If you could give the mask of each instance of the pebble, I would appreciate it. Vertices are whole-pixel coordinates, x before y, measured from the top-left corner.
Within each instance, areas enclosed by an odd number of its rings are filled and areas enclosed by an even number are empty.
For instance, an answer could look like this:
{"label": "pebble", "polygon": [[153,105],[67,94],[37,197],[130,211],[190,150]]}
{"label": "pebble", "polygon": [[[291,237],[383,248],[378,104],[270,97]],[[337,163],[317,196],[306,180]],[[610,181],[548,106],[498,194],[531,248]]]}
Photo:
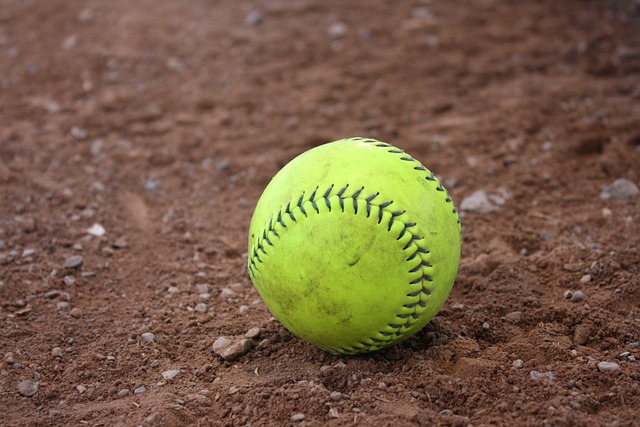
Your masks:
{"label": "pebble", "polygon": [[218,354],[226,361],[231,361],[235,360],[239,358],[250,351],[254,346],[254,342],[250,339],[243,339],[215,352]]}
{"label": "pebble", "polygon": [[253,327],[255,328],[252,328],[245,334],[245,338],[252,339],[258,339],[260,336],[262,331],[261,328],[257,327]]}
{"label": "pebble", "polygon": [[86,130],[76,126],[72,126],[70,130],[71,135],[75,137],[75,138],[79,140],[83,140],[87,138],[87,132]]}
{"label": "pebble", "polygon": [[572,302],[576,303],[584,300],[585,298],[585,296],[583,292],[578,290],[573,293],[570,298],[571,302]]}
{"label": "pebble", "polygon": [[621,366],[618,364],[614,362],[608,362],[602,361],[604,362],[599,362],[597,365],[598,370],[601,372],[615,372],[620,370]]}
{"label": "pebble", "polygon": [[337,22],[333,24],[332,24],[329,29],[329,34],[333,39],[341,38],[345,36],[348,30],[348,29],[347,25],[341,22]]}
{"label": "pebble", "polygon": [[123,398],[129,395],[130,394],[130,390],[128,389],[122,389],[117,393],[117,397],[119,398]]}
{"label": "pebble", "polygon": [[607,200],[609,199],[622,201],[626,200],[630,200],[634,198],[639,194],[640,194],[640,190],[636,184],[629,180],[624,178],[619,178],[621,179],[616,179],[613,183],[606,187],[600,194],[600,198],[603,200]]}
{"label": "pebble", "polygon": [[19,383],[17,387],[19,392],[22,396],[28,397],[32,397],[33,396],[38,392],[38,385],[34,382],[30,380],[24,380]]}
{"label": "pebble", "polygon": [[550,371],[546,372],[532,371],[530,371],[530,378],[534,380],[547,379],[551,380],[554,378],[554,374]]}
{"label": "pebble", "polygon": [[483,190],[477,190],[469,196],[463,198],[460,204],[460,209],[468,212],[489,213],[494,212],[498,210],[496,206],[490,201],[485,191]]}
{"label": "pebble", "polygon": [[64,261],[63,268],[70,269],[79,268],[83,265],[84,261],[82,257],[78,255],[74,255],[69,257]]}
{"label": "pebble", "polygon": [[43,295],[45,299],[52,299],[56,298],[61,295],[61,291],[59,290],[52,290],[45,292],[44,295]]}
{"label": "pebble", "polygon": [[382,382],[381,381],[378,385],[378,390],[385,391],[389,390],[388,389],[388,387],[386,383]]}
{"label": "pebble", "polygon": [[213,343],[212,347],[213,351],[217,353],[225,348],[226,348],[232,344],[232,342],[229,338],[225,336],[221,336]]}
{"label": "pebble", "polygon": [[25,249],[24,249],[21,256],[23,257],[21,258],[26,258],[35,255],[36,253],[35,249],[27,248]]}
{"label": "pebble", "polygon": [[100,237],[104,235],[106,230],[103,226],[97,223],[94,223],[91,227],[86,230],[88,234],[92,235],[93,236]]}
{"label": "pebble", "polygon": [[208,309],[207,305],[205,303],[199,302],[201,303],[196,304],[195,309],[194,307],[195,311],[196,311],[200,313],[206,313]]}
{"label": "pebble", "polygon": [[333,401],[337,402],[343,399],[343,394],[339,392],[332,392],[330,395],[330,399]]}
{"label": "pebble", "polygon": [[172,379],[174,378],[181,373],[182,373],[182,370],[177,369],[173,369],[171,370],[167,370],[161,373],[161,376],[165,379]]}
{"label": "pebble", "polygon": [[241,305],[239,308],[239,313],[241,314],[245,314],[249,311],[249,307],[245,305]]}
{"label": "pebble", "polygon": [[518,311],[514,311],[516,312],[509,313],[505,315],[505,318],[510,321],[514,323],[518,323],[522,321],[522,316],[523,316],[522,312]]}
{"label": "pebble", "polygon": [[628,347],[633,348],[639,348],[640,346],[640,342],[633,342],[628,344]]}
{"label": "pebble", "polygon": [[263,23],[264,19],[263,15],[260,11],[254,10],[245,16],[245,24],[253,27],[258,26]]}
{"label": "pebble", "polygon": [[140,335],[141,338],[144,342],[151,343],[155,342],[155,336],[154,334],[149,332],[145,332]]}
{"label": "pebble", "polygon": [[520,359],[516,359],[512,364],[512,367],[516,369],[519,369],[523,367],[524,366],[524,362]]}
{"label": "pebble", "polygon": [[82,385],[78,385],[76,388],[76,390],[77,390],[79,394],[83,394],[87,389],[86,387]]}
{"label": "pebble", "polygon": [[70,312],[70,315],[75,318],[79,318],[81,317],[83,313],[81,309],[77,308],[72,308]]}
{"label": "pebble", "polygon": [[582,284],[586,284],[592,281],[592,276],[588,274],[584,275],[580,280],[580,281]]}
{"label": "pebble", "polygon": [[113,243],[112,246],[117,249],[125,249],[129,247],[128,241],[126,237],[119,237],[121,238],[117,238]]}
{"label": "pebble", "polygon": [[134,391],[134,394],[140,394],[146,392],[146,388],[143,386],[139,386],[141,387],[137,387]]}
{"label": "pebble", "polygon": [[548,232],[544,231],[540,233],[540,240],[545,241],[549,241],[553,240],[553,235]]}
{"label": "pebble", "polygon": [[490,324],[487,322],[485,322],[482,324],[482,328],[486,330],[489,330],[490,328]]}
{"label": "pebble", "polygon": [[62,349],[59,347],[54,347],[51,352],[51,356],[55,358],[62,357],[63,355]]}
{"label": "pebble", "polygon": [[63,278],[63,283],[67,286],[72,286],[74,283],[75,285],[75,278],[72,276],[68,275]]}
{"label": "pebble", "polygon": [[295,414],[290,418],[291,422],[299,422],[305,420],[306,416],[302,413],[297,413],[299,414]]}
{"label": "pebble", "polygon": [[196,289],[198,294],[208,294],[210,290],[210,285],[206,283],[196,284]]}
{"label": "pebble", "polygon": [[56,309],[59,311],[65,310],[69,310],[70,309],[70,305],[68,302],[64,301],[58,301],[56,305]]}

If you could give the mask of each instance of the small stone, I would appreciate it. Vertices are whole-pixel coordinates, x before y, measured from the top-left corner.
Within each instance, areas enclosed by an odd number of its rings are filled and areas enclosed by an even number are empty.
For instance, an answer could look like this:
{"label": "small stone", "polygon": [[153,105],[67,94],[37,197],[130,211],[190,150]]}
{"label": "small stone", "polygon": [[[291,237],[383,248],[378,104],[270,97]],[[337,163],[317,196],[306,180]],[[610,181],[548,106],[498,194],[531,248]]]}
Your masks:
{"label": "small stone", "polygon": [[332,392],[330,395],[330,399],[335,402],[337,402],[343,399],[343,394],[339,392]]}
{"label": "small stone", "polygon": [[227,361],[231,361],[235,360],[239,358],[250,351],[254,346],[254,342],[249,339],[243,339],[240,341],[232,344],[224,349],[218,353],[223,359]]}
{"label": "small stone", "polygon": [[221,290],[220,296],[225,299],[231,298],[235,296],[236,294],[233,290],[227,287],[226,287]]}
{"label": "small stone", "polygon": [[84,261],[82,257],[78,255],[74,255],[67,258],[64,263],[62,268],[69,269],[79,268],[83,265]]}
{"label": "small stone", "polygon": [[232,344],[232,342],[229,338],[225,336],[221,336],[213,343],[212,348],[214,352],[218,353]]}
{"label": "small stone", "polygon": [[530,378],[534,380],[547,379],[551,380],[554,378],[554,374],[550,371],[546,372],[532,371],[530,371]]}
{"label": "small stone", "polygon": [[54,347],[51,352],[51,356],[55,358],[61,358],[63,355],[62,349],[59,347]]}
{"label": "small stone", "polygon": [[246,25],[254,27],[259,25],[263,23],[264,18],[263,14],[259,11],[255,10],[252,10],[245,18],[245,23]]}
{"label": "small stone", "polygon": [[82,385],[78,385],[76,388],[76,390],[77,390],[79,394],[83,394],[87,389],[86,387]]}
{"label": "small stone", "polygon": [[576,349],[572,349],[571,351],[570,349],[570,355],[573,357],[577,357],[578,355],[578,351]]}
{"label": "small stone", "polygon": [[629,180],[624,178],[621,178],[616,180],[608,186],[600,193],[600,197],[602,200],[606,200],[610,199],[619,201],[630,200],[634,198],[639,194],[640,194],[640,190],[636,184]]}
{"label": "small stone", "polygon": [[563,297],[566,299],[571,299],[573,295],[573,292],[570,290],[565,290],[563,294]]}
{"label": "small stone", "polygon": [[197,304],[196,305],[194,309],[196,312],[203,313],[203,314],[207,312],[208,308],[206,304],[201,302]]}
{"label": "small stone", "polygon": [[54,299],[60,296],[61,292],[60,290],[54,290],[56,289],[45,292],[43,296],[44,296],[45,299]]}
{"label": "small stone", "polygon": [[181,373],[182,373],[182,371],[178,369],[173,369],[171,370],[167,370],[161,373],[161,376],[165,379],[172,379],[174,378]]}
{"label": "small stone", "polygon": [[119,398],[123,398],[129,395],[130,394],[130,390],[128,389],[122,389],[117,393],[117,397]]}
{"label": "small stone", "polygon": [[516,369],[519,369],[523,367],[524,366],[524,362],[520,359],[516,359],[512,364],[512,367]]}
{"label": "small stone", "polygon": [[145,392],[146,392],[146,388],[143,386],[139,386],[141,387],[137,387],[134,391],[134,394],[141,394]]}
{"label": "small stone", "polygon": [[75,137],[75,138],[79,140],[83,140],[87,138],[87,131],[81,128],[76,126],[72,126],[70,130],[71,135]]}
{"label": "small stone", "polygon": [[91,227],[86,230],[88,234],[92,235],[93,236],[100,237],[104,235],[105,234],[105,230],[103,226],[97,223],[94,223]]}
{"label": "small stone", "polygon": [[104,246],[101,250],[101,254],[106,257],[110,257],[113,256],[114,252],[113,248],[112,248],[108,246]]}
{"label": "small stone", "polygon": [[124,249],[128,247],[128,242],[127,238],[123,237],[120,237],[115,240],[112,245],[115,249]]}
{"label": "small stone", "polygon": [[34,382],[30,380],[24,380],[19,383],[17,387],[19,392],[22,396],[28,397],[32,397],[33,396],[38,392],[38,385]]}
{"label": "small stone", "polygon": [[386,383],[382,382],[381,381],[378,385],[378,390],[385,391],[389,390],[388,389],[388,387]]}
{"label": "small stone", "polygon": [[261,328],[257,327],[253,327],[255,328],[251,328],[245,335],[245,338],[252,339],[259,339],[260,336],[262,331]]}
{"label": "small stone", "polygon": [[245,305],[241,305],[239,308],[239,313],[241,314],[245,314],[249,311],[249,307]]}
{"label": "small stone", "polygon": [[468,212],[489,213],[497,211],[498,209],[489,199],[485,191],[483,190],[477,190],[469,196],[463,198],[460,204],[460,209]]}
{"label": "small stone", "polygon": [[545,241],[549,241],[553,240],[553,235],[545,231],[544,231],[540,233],[540,240]]}
{"label": "small stone", "polygon": [[70,305],[68,302],[64,301],[58,301],[56,305],[56,309],[59,311],[64,311],[69,310],[71,306]]}
{"label": "small stone", "polygon": [[574,292],[570,299],[572,303],[573,302],[576,303],[581,301],[585,299],[585,296],[583,292],[578,290]]}
{"label": "small stone", "polygon": [[299,422],[304,420],[305,419],[305,415],[302,413],[297,413],[299,414],[295,414],[290,418],[291,422]]}
{"label": "small stone", "polygon": [[67,286],[72,286],[74,283],[75,285],[75,278],[72,276],[68,275],[63,278],[63,283]]}
{"label": "small stone", "polygon": [[35,249],[27,248],[23,250],[21,257],[24,258],[30,257],[35,255],[36,253]]}
{"label": "small stone", "polygon": [[141,338],[144,342],[151,343],[155,342],[155,336],[154,334],[149,332],[145,332],[140,335]]}
{"label": "small stone", "polygon": [[580,280],[580,281],[582,284],[586,284],[592,281],[592,276],[588,274],[584,275]]}
{"label": "small stone", "polygon": [[329,33],[330,37],[335,38],[333,39],[341,38],[345,36],[348,30],[348,29],[347,25],[341,22],[337,22],[333,24],[332,24],[329,29]]}
{"label": "small stone", "polygon": [[632,342],[628,344],[628,347],[633,348],[639,348],[640,346],[640,342]]}
{"label": "small stone", "polygon": [[196,290],[198,294],[205,294],[209,293],[210,289],[210,285],[206,283],[196,284]]}
{"label": "small stone", "polygon": [[598,370],[601,372],[615,372],[620,370],[621,366],[618,364],[614,362],[608,362],[602,361],[604,362],[599,362],[597,365]]}
{"label": "small stone", "polygon": [[72,308],[70,312],[70,315],[75,318],[79,318],[81,317],[83,313],[81,309],[77,308]]}
{"label": "small stone", "polygon": [[522,316],[523,316],[522,312],[518,311],[514,311],[516,312],[512,312],[505,315],[505,319],[506,319],[514,323],[520,323],[522,320]]}
{"label": "small stone", "polygon": [[482,328],[486,330],[489,330],[490,328],[490,324],[487,322],[485,322],[482,324]]}

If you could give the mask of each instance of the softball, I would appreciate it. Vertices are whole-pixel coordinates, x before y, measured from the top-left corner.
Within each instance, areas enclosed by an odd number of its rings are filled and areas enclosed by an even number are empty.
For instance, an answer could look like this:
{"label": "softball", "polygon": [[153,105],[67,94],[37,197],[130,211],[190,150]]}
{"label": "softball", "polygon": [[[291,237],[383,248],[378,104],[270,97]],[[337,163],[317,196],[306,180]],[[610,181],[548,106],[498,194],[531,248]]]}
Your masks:
{"label": "softball", "polygon": [[292,333],[330,353],[355,354],[373,351],[395,344],[415,334],[437,314],[451,291],[457,272],[460,258],[461,230],[458,213],[448,193],[431,171],[402,150],[390,144],[371,139],[356,137],[328,143],[309,150],[294,159],[275,175],[260,197],[251,221],[249,236],[248,271],[252,281],[270,311]]}

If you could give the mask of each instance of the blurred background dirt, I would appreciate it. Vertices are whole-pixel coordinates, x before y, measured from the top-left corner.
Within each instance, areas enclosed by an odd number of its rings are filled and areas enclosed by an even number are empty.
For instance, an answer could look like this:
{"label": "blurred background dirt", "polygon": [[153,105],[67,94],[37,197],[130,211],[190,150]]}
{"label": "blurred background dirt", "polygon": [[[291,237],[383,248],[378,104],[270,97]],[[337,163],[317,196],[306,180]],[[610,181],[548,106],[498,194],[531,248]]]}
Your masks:
{"label": "blurred background dirt", "polygon": [[[0,5],[0,303],[0,425],[157,425],[460,425],[636,425],[640,405],[640,292],[638,275],[640,148],[640,6],[637,1],[283,1],[193,1],[1,0]],[[247,231],[254,204],[271,177],[294,156],[321,143],[356,135],[378,138],[401,147],[438,174],[462,211],[463,255],[457,283],[441,314],[415,337],[389,350],[359,357],[333,357],[297,339],[272,318],[245,274]],[[233,361],[224,361],[211,348],[219,336],[241,337],[251,329],[255,348]]]}

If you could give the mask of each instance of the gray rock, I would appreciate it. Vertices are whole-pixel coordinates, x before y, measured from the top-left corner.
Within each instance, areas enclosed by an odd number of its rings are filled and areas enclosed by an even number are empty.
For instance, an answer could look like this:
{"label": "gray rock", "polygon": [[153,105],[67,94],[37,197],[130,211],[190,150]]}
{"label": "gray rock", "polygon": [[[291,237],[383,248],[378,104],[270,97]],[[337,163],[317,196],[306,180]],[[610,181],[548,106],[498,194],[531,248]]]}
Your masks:
{"label": "gray rock", "polygon": [[246,338],[251,339],[258,339],[260,336],[262,331],[261,328],[257,327],[253,327],[255,328],[251,328],[245,335]]}
{"label": "gray rock", "polygon": [[615,372],[620,370],[621,366],[618,364],[614,362],[608,362],[602,361],[597,364],[597,367],[600,372]]}
{"label": "gray rock", "polygon": [[524,366],[524,362],[520,359],[516,359],[512,364],[512,367],[516,369],[519,369],[523,367]]}
{"label": "gray rock", "polygon": [[201,302],[197,304],[196,305],[194,309],[194,310],[199,313],[206,313],[208,310],[208,308],[206,304]]}
{"label": "gray rock", "polygon": [[577,303],[585,299],[585,296],[583,292],[578,290],[573,293],[570,298],[571,302]]}
{"label": "gray rock", "polygon": [[534,371],[530,371],[530,378],[534,380],[548,379],[551,380],[554,378],[554,374],[550,371],[544,372]]}
{"label": "gray rock", "polygon": [[145,332],[140,335],[141,338],[144,342],[151,343],[155,342],[155,336],[154,334],[149,332]]}
{"label": "gray rock", "polygon": [[232,344],[232,340],[225,336],[221,336],[213,343],[212,347],[214,352],[218,353],[226,348]]}
{"label": "gray rock", "polygon": [[231,361],[236,360],[250,351],[254,346],[254,342],[250,339],[243,339],[234,343],[222,350],[218,353],[223,359],[227,361]]}
{"label": "gray rock", "polygon": [[79,268],[83,265],[84,261],[82,257],[78,255],[74,255],[67,258],[63,264],[63,268],[70,269]]}
{"label": "gray rock", "polygon": [[330,399],[333,401],[337,402],[343,399],[343,394],[339,392],[332,392],[330,395]]}
{"label": "gray rock", "polygon": [[172,379],[174,378],[181,373],[182,373],[182,370],[177,369],[173,369],[171,370],[167,370],[161,373],[162,377],[165,379]]}
{"label": "gray rock", "polygon": [[31,248],[27,248],[23,250],[21,257],[24,258],[30,257],[35,255],[36,254],[36,250]]}
{"label": "gray rock", "polygon": [[254,26],[252,27],[258,26],[263,23],[264,19],[264,18],[263,14],[259,11],[255,10],[252,10],[245,18],[245,24],[249,26]]}
{"label": "gray rock", "polygon": [[463,198],[460,204],[460,208],[462,211],[482,213],[487,213],[496,212],[498,209],[489,199],[485,191],[483,190],[477,190],[469,196]]}
{"label": "gray rock", "polygon": [[56,289],[45,292],[44,295],[43,295],[45,299],[54,299],[61,295],[61,291],[59,290],[54,290]]}
{"label": "gray rock", "polygon": [[344,37],[348,31],[348,29],[347,25],[341,22],[337,22],[333,24],[332,24],[329,29],[329,36],[335,39]]}
{"label": "gray rock", "polygon": [[129,395],[130,394],[130,390],[128,389],[122,389],[117,393],[117,397],[119,398],[123,398]]}
{"label": "gray rock", "polygon": [[63,356],[63,353],[61,348],[59,347],[54,347],[51,352],[51,356],[54,358],[59,358]]}
{"label": "gray rock", "polygon": [[139,386],[141,387],[137,387],[134,391],[134,394],[140,394],[146,392],[146,388],[143,386]]}
{"label": "gray rock", "polygon": [[37,383],[34,382],[30,380],[24,380],[19,383],[17,387],[19,392],[22,396],[28,397],[32,397],[33,396],[37,393],[39,388],[37,384]]}
{"label": "gray rock", "polygon": [[78,385],[76,388],[76,390],[77,390],[79,394],[84,394],[82,393],[86,392],[87,388],[86,387],[82,385]]}
{"label": "gray rock", "polygon": [[629,180],[624,178],[621,178],[616,180],[611,184],[604,189],[600,194],[600,198],[603,200],[607,200],[609,199],[622,201],[626,200],[630,200],[634,198],[639,194],[640,194],[640,190],[636,184]]}
{"label": "gray rock", "polygon": [[70,315],[75,318],[79,318],[81,317],[83,313],[81,309],[77,308],[72,308],[70,312]]}
{"label": "gray rock", "polygon": [[290,418],[291,422],[299,422],[305,420],[306,416],[302,413],[297,413],[299,414],[295,414]]}
{"label": "gray rock", "polygon": [[205,294],[209,293],[210,289],[210,285],[206,283],[196,284],[196,289],[198,294]]}
{"label": "gray rock", "polygon": [[56,309],[59,311],[63,311],[69,310],[71,306],[70,305],[68,302],[64,301],[58,301],[56,305]]}

